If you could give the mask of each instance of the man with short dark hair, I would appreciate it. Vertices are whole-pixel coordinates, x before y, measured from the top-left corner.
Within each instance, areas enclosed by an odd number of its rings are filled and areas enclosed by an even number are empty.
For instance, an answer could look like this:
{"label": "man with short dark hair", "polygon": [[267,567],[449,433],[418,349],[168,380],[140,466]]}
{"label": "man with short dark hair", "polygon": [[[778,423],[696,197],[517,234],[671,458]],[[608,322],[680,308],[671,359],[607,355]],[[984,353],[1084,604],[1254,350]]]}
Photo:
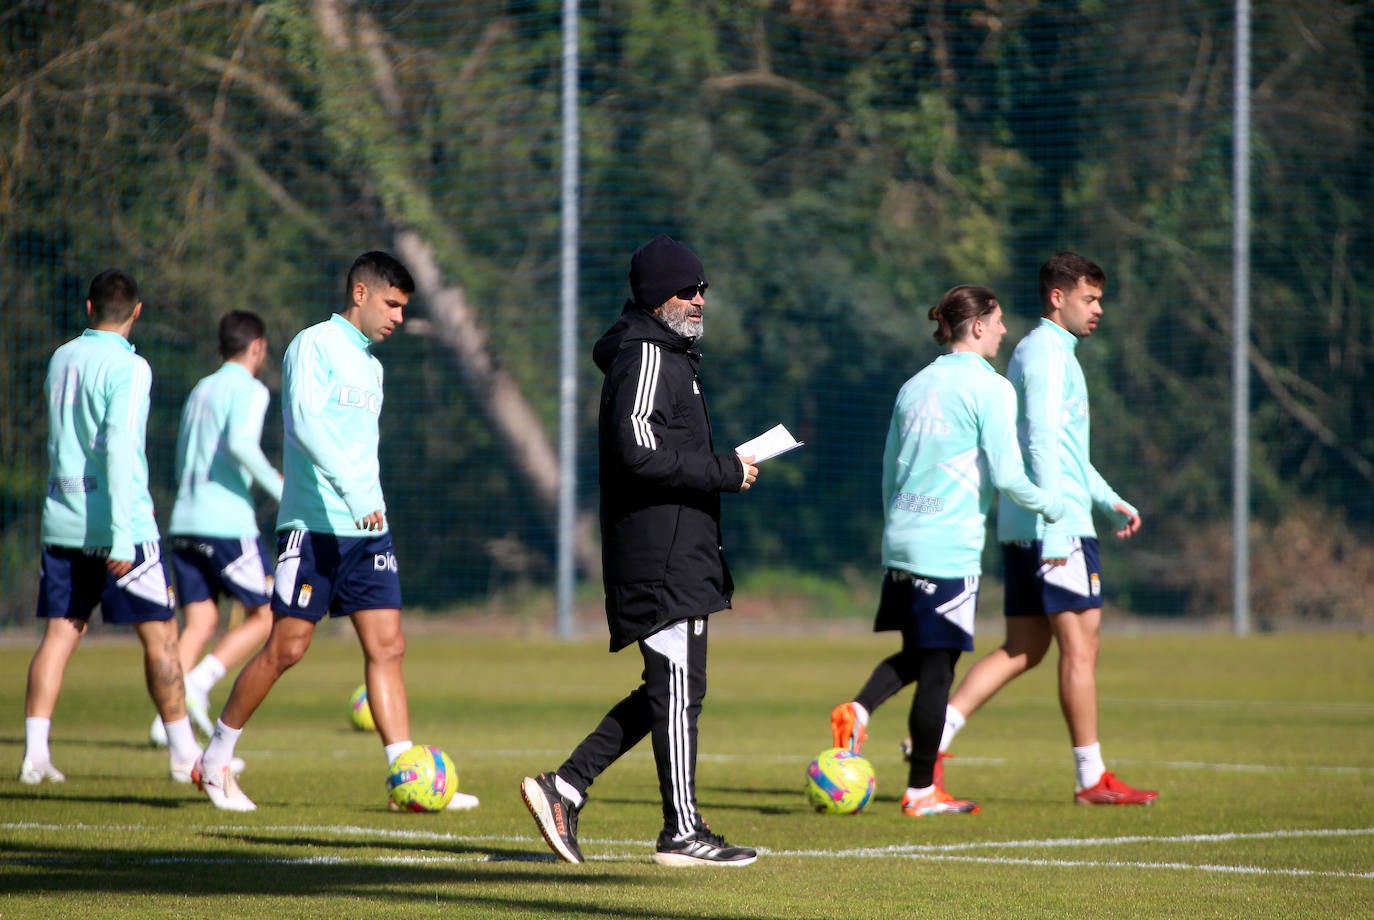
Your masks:
{"label": "man with short dark hair", "polygon": [[[235,309],[222,317],[218,327],[221,368],[197,382],[183,408],[177,442],[177,493],[170,520],[171,565],[184,618],[178,656],[186,676],[187,708],[195,724],[208,736],[214,731],[209,716],[209,691],[226,673],[262,646],[271,629],[270,586],[252,493],[254,484],[279,502],[283,478],[262,453],[260,437],[271,394],[258,377],[269,356],[265,322],[255,313]],[[199,658],[217,628],[220,596],[230,596],[242,604],[245,617],[216,643],[213,651]],[[167,739],[160,719],[155,719],[149,735],[156,745]]]}
{"label": "man with short dark hair", "polygon": [[949,702],[940,750],[942,757],[965,720],[1006,684],[1041,661],[1053,638],[1060,648],[1058,684],[1061,707],[1070,734],[1076,773],[1075,802],[1088,805],[1149,805],[1158,798],[1158,792],[1133,788],[1106,770],[1099,744],[1095,674],[1102,612],[1102,581],[1093,511],[1098,510],[1115,520],[1117,538],[1129,538],[1141,528],[1140,513],[1109,486],[1089,460],[1089,402],[1085,378],[1075,355],[1076,345],[1093,334],[1101,317],[1105,274],[1099,266],[1074,252],[1061,252],[1042,265],[1039,280],[1043,319],[1015,348],[1007,374],[1018,394],[1018,431],[1028,474],[1037,486],[1066,500],[1066,514],[1052,524],[1006,500],[999,503],[998,537],[1002,544],[1005,570],[1006,642],[973,664]]}
{"label": "man with short dark hair", "polygon": [[165,570],[150,491],[145,445],[152,371],[128,339],[143,307],[134,278],[121,270],[109,269],[92,279],[86,306],[91,328],[53,352],[44,386],[49,418],[48,440],[49,479],[42,515],[42,548],[37,616],[46,620],[45,631],[29,668],[25,708],[25,749],[19,778],[22,783],[62,782],[66,778],[52,763],[49,744],[50,727],[67,664],[82,638],[97,603],[106,622],[131,625],[143,645],[146,686],[168,732],[171,779],[187,783],[200,752],[186,712],[182,671],[177,655],[176,601]]}
{"label": "man with short dark hair", "polygon": [[[407,693],[402,670],[405,641],[402,629],[400,580],[381,487],[378,453],[384,370],[370,349],[390,336],[401,322],[415,284],[408,270],[390,254],[373,251],[357,257],[348,273],[343,306],[329,319],[300,331],[288,347],[283,360],[284,481],[277,522],[278,551],[272,609],[275,618],[265,646],[242,668],[197,770],[198,783],[218,809],[249,812],[257,807],[238,786],[229,765],[242,729],[283,673],[302,659],[322,618],[348,616],[364,652],[367,696],[388,765],[412,746]],[[458,792],[449,808],[471,808],[478,804],[476,797]]]}
{"label": "man with short dark hair", "polygon": [[605,375],[600,404],[599,456],[605,602],[612,652],[637,643],[644,662],[642,684],[612,708],[557,771],[523,779],[522,796],[549,846],[566,862],[584,861],[577,839],[577,817],[592,782],[616,760],[650,734],[657,767],[664,821],[653,858],[661,865],[748,865],[756,860],[755,850],[733,846],[710,830],[696,808],[697,721],[706,691],[707,616],[730,606],[733,583],[720,546],[720,493],[746,491],[758,475],[751,457],[715,452],[698,368],[707,282],[701,262],[687,246],[661,235],[634,251],[629,272],[632,295],[617,322],[596,343],[592,357]]}

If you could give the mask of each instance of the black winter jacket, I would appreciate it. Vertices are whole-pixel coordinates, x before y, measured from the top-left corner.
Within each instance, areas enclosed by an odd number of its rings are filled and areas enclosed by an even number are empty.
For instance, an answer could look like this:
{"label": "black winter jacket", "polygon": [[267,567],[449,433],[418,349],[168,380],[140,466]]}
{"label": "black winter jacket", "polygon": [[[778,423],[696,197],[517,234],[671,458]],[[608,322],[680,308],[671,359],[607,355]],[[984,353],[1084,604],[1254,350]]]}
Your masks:
{"label": "black winter jacket", "polygon": [[604,588],[611,651],[619,650],[679,620],[709,614],[729,607],[734,586],[722,551],[720,532],[720,492],[742,490],[743,465],[734,453],[714,454],[709,417],[697,370],[701,356],[688,339],[677,334],[652,315],[628,302],[619,319],[595,344],[592,357],[605,375],[599,413],[599,474]]}

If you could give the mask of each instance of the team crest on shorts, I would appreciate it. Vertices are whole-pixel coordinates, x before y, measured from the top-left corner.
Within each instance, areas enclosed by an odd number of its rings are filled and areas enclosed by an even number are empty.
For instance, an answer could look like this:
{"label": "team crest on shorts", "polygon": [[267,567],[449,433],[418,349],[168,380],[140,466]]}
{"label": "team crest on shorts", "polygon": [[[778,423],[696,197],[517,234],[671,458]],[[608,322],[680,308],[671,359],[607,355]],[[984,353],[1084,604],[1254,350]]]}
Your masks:
{"label": "team crest on shorts", "polygon": [[313,594],[313,590],[312,586],[308,584],[303,584],[299,590],[297,603],[298,607],[304,608],[308,607]]}
{"label": "team crest on shorts", "polygon": [[1090,576],[1090,594],[1095,596],[1101,593],[1099,573],[1092,573]]}

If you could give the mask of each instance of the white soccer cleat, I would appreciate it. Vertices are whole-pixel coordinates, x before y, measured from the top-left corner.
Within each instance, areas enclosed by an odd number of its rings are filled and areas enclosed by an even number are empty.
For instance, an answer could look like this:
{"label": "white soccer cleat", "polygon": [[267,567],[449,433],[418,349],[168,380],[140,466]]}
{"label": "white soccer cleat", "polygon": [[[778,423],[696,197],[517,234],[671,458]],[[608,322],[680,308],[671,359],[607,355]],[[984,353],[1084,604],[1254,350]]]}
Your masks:
{"label": "white soccer cleat", "polygon": [[208,774],[203,770],[201,761],[198,759],[192,771],[193,780],[200,789],[206,793],[215,807],[222,810],[245,812],[255,811],[257,806],[238,786],[232,763]]}
{"label": "white soccer cleat", "polygon": [[[171,762],[169,766],[169,775],[172,781],[183,784],[196,784],[195,773],[198,766],[198,761],[194,761],[188,764]],[[237,757],[232,757],[229,766],[232,776],[236,778],[242,774],[246,765],[244,759]]]}
{"label": "white soccer cleat", "polygon": [[160,715],[155,717],[149,730],[149,740],[152,745],[159,748],[164,748],[168,747],[169,743],[167,731]]}
{"label": "white soccer cleat", "polygon": [[194,691],[188,684],[186,688],[185,701],[187,712],[196,728],[207,738],[212,737],[214,730],[214,723],[209,714],[209,701],[208,694],[204,694]]}
{"label": "white soccer cleat", "polygon": [[[478,796],[460,792],[455,792],[453,797],[444,809],[450,811],[465,811],[475,809],[481,804]],[[400,811],[404,809],[388,796],[387,806],[389,811]]]}
{"label": "white soccer cleat", "polygon": [[445,810],[456,811],[465,811],[475,809],[481,804],[478,796],[456,791],[449,803],[445,806]]}
{"label": "white soccer cleat", "polygon": [[18,778],[21,783],[29,785],[36,785],[46,782],[60,783],[65,782],[66,777],[49,762],[39,764],[25,758],[21,764],[21,768]]}

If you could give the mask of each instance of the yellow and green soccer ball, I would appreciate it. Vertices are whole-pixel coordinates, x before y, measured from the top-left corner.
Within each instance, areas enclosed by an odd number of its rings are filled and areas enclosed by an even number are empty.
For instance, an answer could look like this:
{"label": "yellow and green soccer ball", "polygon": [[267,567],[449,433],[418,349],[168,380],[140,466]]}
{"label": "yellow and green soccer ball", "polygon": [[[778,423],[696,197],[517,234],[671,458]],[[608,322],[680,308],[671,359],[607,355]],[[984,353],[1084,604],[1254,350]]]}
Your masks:
{"label": "yellow and green soccer ball", "polygon": [[458,776],[454,763],[446,753],[435,747],[427,745],[415,745],[400,755],[388,768],[387,783],[391,800],[402,810],[421,812],[439,812],[447,807],[458,787]]}
{"label": "yellow and green soccer ball", "polygon": [[360,731],[375,731],[376,725],[369,705],[366,684],[357,687],[350,698],[350,720],[354,728]]}
{"label": "yellow and green soccer ball", "polygon": [[872,765],[867,759],[846,748],[833,748],[821,752],[810,764],[807,770],[806,795],[813,807],[819,812],[830,814],[858,814],[871,799],[875,788],[875,777]]}

